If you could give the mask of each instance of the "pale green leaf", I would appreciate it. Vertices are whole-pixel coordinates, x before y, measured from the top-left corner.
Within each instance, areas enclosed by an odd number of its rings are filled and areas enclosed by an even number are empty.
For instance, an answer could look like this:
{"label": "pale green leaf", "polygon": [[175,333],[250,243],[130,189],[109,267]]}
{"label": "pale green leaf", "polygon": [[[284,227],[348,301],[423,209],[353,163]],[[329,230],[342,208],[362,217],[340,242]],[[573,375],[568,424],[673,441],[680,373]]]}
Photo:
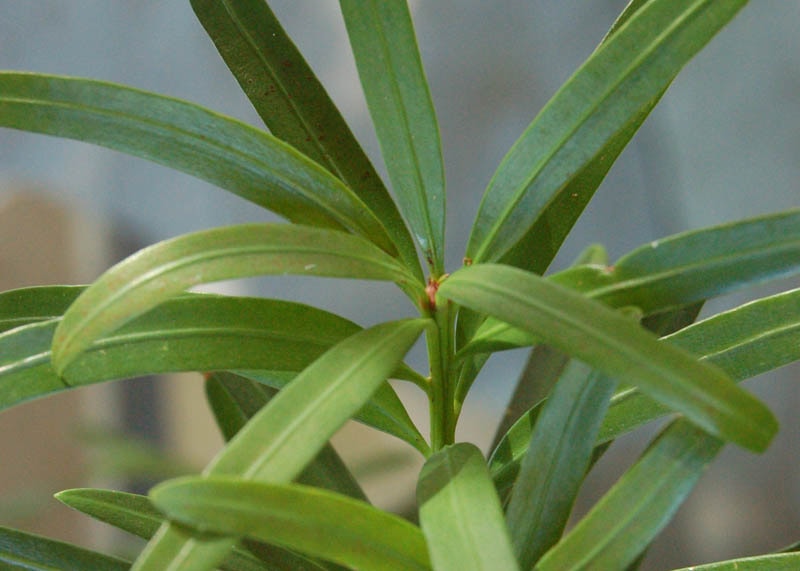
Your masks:
{"label": "pale green leaf", "polygon": [[595,569],[623,569],[632,562],[668,522],[722,446],[722,442],[683,420],[678,420],[662,433],[639,460],[568,534],[538,562],[535,571],[573,571]]}
{"label": "pale green leaf", "polygon": [[80,296],[65,314],[55,334],[53,348],[54,368],[63,375],[68,365],[100,337],[113,331],[128,321],[193,286],[220,280],[255,276],[292,274],[396,281],[413,292],[413,279],[398,262],[362,238],[340,232],[303,226],[279,224],[249,224],[202,231],[168,240],[144,249],[110,269]]}
{"label": "pale green leaf", "polygon": [[261,130],[187,102],[101,81],[17,72],[0,72],[0,126],[8,127],[89,142],[147,159],[204,179],[297,223],[347,230],[363,236],[394,255],[395,249],[382,224],[366,206],[344,183],[289,145]]}
{"label": "pale green leaf", "polygon": [[430,457],[423,467],[417,486],[420,524],[429,546],[431,560],[435,571],[513,571],[519,569],[514,555],[498,497],[491,480],[483,455],[473,444],[461,443],[446,447]]}
{"label": "pale green leaf", "polygon": [[410,12],[404,0],[383,1],[377,0],[339,0],[360,78],[388,172],[400,207],[406,217],[428,263],[436,275],[443,273],[445,200],[444,187],[444,171],[438,125],[418,49]]}
{"label": "pale green leaf", "polygon": [[757,556],[688,567],[675,570],[676,571],[796,571],[800,566],[800,553],[786,553],[784,554],[774,554]]}
{"label": "pale green leaf", "polygon": [[718,2],[711,0],[653,0],[639,9],[593,53],[583,65],[562,87],[513,146],[497,170],[484,196],[467,248],[467,256],[475,262],[499,261],[531,228],[554,201],[567,200],[562,193],[570,181],[611,146],[619,146],[614,138],[621,132],[636,124],[637,118],[663,91],[679,71],[745,4],[745,0]]}
{"label": "pale green leaf", "polygon": [[183,478],[161,484],[150,493],[154,503],[171,518],[193,527],[233,536],[247,536],[293,549],[354,568],[371,569],[430,569],[425,541],[420,530],[403,519],[353,499],[320,489],[292,484],[271,484],[230,478],[210,477],[206,478]]}
{"label": "pale green leaf", "polygon": [[507,266],[482,264],[460,269],[440,285],[438,295],[500,319],[533,335],[543,342],[583,361],[607,375],[638,386],[654,399],[682,413],[709,432],[753,450],[763,450],[777,430],[777,422],[769,410],[759,401],[737,386],[717,368],[698,361],[688,353],[669,344],[659,343],[657,338],[627,317],[577,293],[531,273]]}
{"label": "pale green leaf", "polygon": [[384,224],[407,265],[422,279],[417,252],[405,224],[383,183],[324,88],[264,0],[191,0],[195,13],[256,110],[274,135],[287,142],[324,167],[348,185]]}

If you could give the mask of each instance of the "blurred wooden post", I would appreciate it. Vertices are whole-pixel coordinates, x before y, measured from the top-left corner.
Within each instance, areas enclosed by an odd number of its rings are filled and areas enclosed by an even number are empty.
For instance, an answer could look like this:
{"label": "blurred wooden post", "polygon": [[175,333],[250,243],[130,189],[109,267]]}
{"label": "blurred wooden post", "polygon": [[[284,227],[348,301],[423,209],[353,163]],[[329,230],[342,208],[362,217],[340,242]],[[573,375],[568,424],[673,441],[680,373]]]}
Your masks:
{"label": "blurred wooden post", "polygon": [[[99,392],[92,389],[64,393],[26,403],[2,412],[0,418],[0,525],[7,525],[65,540],[87,542],[88,519],[58,503],[51,494],[66,488],[87,485],[83,456],[75,438],[75,429],[86,420],[88,400],[95,400]],[[68,209],[39,193],[0,191],[0,290],[36,285],[86,283],[109,258],[104,254],[107,241],[98,226],[89,224]],[[103,414],[110,413],[108,400],[104,406],[90,408]]]}

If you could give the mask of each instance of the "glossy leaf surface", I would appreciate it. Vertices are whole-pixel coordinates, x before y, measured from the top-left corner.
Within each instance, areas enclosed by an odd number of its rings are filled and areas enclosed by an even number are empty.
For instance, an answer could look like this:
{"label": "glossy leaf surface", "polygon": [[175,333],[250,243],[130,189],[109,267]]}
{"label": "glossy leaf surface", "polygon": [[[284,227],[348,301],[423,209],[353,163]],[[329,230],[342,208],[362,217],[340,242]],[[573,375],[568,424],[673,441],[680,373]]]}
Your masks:
{"label": "glossy leaf surface", "polygon": [[498,168],[484,196],[467,248],[467,256],[475,262],[498,261],[526,234],[574,177],[599,156],[619,132],[634,125],[649,102],[657,98],[678,72],[745,4],[745,0],[718,2],[711,0],[653,0],[636,11],[624,25],[608,38],[561,88],[514,145]]}
{"label": "glossy leaf surface", "polygon": [[666,524],[689,493],[707,466],[722,447],[722,443],[684,420],[678,420],[663,432],[640,459],[569,533],[538,562],[536,571],[574,571],[586,569],[623,569],[632,562]]}
{"label": "glossy leaf surface", "polygon": [[[206,377],[206,394],[211,408],[226,440],[230,440],[243,428],[247,421],[251,418],[277,394],[277,390],[236,374],[225,372],[215,372]],[[327,443],[297,478],[298,483],[324,488],[364,501],[369,501],[360,486],[331,445]]]}
{"label": "glossy leaf surface", "polygon": [[129,563],[117,558],[80,548],[74,545],[38,536],[7,528],[0,527],[0,567],[5,570],[36,571],[83,571],[90,569],[97,571],[126,571],[129,567]]}
{"label": "glossy leaf surface", "polygon": [[501,506],[492,482],[482,453],[473,444],[461,443],[446,447],[430,457],[423,467],[417,486],[417,499],[422,530],[428,542],[431,560],[436,571],[513,571],[519,569],[512,549]]}
{"label": "glossy leaf surface", "polygon": [[[795,290],[753,302],[699,322],[671,335],[664,340],[691,351],[700,359],[716,364],[738,382],[779,367],[800,358],[800,291]],[[620,436],[671,412],[669,408],[661,405],[634,388],[626,388],[614,395],[598,436],[598,444],[609,443]],[[539,409],[535,408],[522,416],[506,433],[493,455],[491,466],[493,476],[499,489],[504,489],[518,469],[527,447]]]}
{"label": "glossy leaf surface", "polygon": [[168,240],[144,249],[110,269],[79,297],[66,313],[56,332],[53,347],[53,364],[58,373],[64,374],[68,365],[101,336],[111,332],[128,321],[193,286],[221,280],[264,275],[283,275],[288,274],[398,281],[411,287],[412,278],[397,261],[361,238],[335,231],[285,224],[249,224],[202,231]]}
{"label": "glossy leaf surface", "polygon": [[348,185],[385,225],[408,266],[421,276],[416,250],[404,222],[383,183],[344,120],[319,81],[264,0],[192,0],[191,4],[198,18],[259,115],[274,135],[287,142],[324,167]]}
{"label": "glossy leaf surface", "polygon": [[[610,267],[597,265],[571,268],[548,277],[554,282],[581,292],[613,307],[636,306],[648,315],[708,299],[748,286],[797,274],[800,270],[800,209],[783,212],[678,234],[642,246],[625,255]],[[488,318],[475,334],[469,346],[461,350],[463,354],[529,345],[534,341],[531,336],[495,319]]]}
{"label": "glossy leaf surface", "polygon": [[411,16],[406,1],[354,0],[339,0],[366,99],[381,147],[384,160],[398,203],[435,274],[440,275],[443,271],[444,216],[445,210],[444,171],[438,125],[418,49]]}
{"label": "glossy leaf surface", "polygon": [[419,529],[402,519],[357,500],[315,488],[297,485],[279,485],[228,478],[213,477],[209,478],[183,478],[159,485],[150,493],[154,503],[171,518],[193,527],[228,535],[252,537],[355,568],[372,569],[430,569],[425,542]]}
{"label": "glossy leaf surface", "polygon": [[[58,493],[54,496],[64,504],[95,519],[106,523],[143,539],[150,539],[164,521],[164,515],[153,506],[148,497],[124,492],[98,489],[70,489]],[[264,567],[256,557],[240,548],[235,548],[225,562],[219,566],[224,571],[263,571]]]}
{"label": "glossy leaf surface", "polygon": [[[235,475],[244,479],[281,483],[293,480],[327,442],[334,432],[366,403],[372,394],[398,364],[430,321],[418,319],[384,323],[362,331],[337,344],[307,368],[253,417],[206,468],[205,475]],[[220,542],[206,554],[206,545],[174,525],[163,527],[134,565],[134,571],[161,571],[165,568],[175,571],[182,568],[185,557],[197,562],[197,570],[211,569],[236,542],[233,538]]]}
{"label": "glossy leaf surface", "polygon": [[516,555],[522,569],[530,569],[548,549],[558,541],[564,529],[590,463],[597,434],[616,383],[600,374],[593,374],[591,369],[585,365],[573,362],[569,370],[556,383],[537,418],[528,449],[520,469],[507,510],[507,519]]}
{"label": "glossy leaf surface", "polygon": [[346,230],[362,235],[392,254],[395,250],[383,225],[355,194],[337,178],[289,145],[261,130],[187,102],[101,81],[17,72],[0,72],[0,125],[8,127],[89,142],[150,160],[187,173],[217,185],[297,223]]}
{"label": "glossy leaf surface", "polygon": [[777,423],[770,411],[756,399],[738,387],[717,368],[699,362],[688,353],[673,346],[659,343],[655,336],[640,327],[631,319],[577,293],[528,272],[505,266],[482,264],[462,269],[452,275],[439,286],[439,295],[481,312],[492,315],[532,334],[542,341],[563,351],[614,378],[635,384],[656,400],[681,412],[704,429],[749,449],[763,450],[777,430]]}

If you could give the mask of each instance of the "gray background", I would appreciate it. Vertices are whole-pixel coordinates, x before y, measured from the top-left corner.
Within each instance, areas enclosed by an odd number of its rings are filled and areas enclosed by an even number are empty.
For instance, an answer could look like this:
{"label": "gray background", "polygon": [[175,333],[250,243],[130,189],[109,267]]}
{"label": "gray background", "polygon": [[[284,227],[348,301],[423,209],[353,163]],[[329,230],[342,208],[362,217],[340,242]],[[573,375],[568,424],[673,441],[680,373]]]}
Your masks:
{"label": "gray background", "polygon": [[[751,3],[683,72],[612,171],[566,245],[558,265],[568,263],[588,242],[604,242],[614,259],[638,244],[675,232],[797,205],[800,143],[800,2],[785,0],[759,0]],[[420,44],[441,125],[448,179],[448,267],[457,267],[481,193],[502,156],[554,91],[593,49],[625,3],[617,1],[448,1],[413,2]],[[185,2],[144,0],[0,1],[0,67],[100,78],[188,99],[257,124],[257,118]],[[0,178],[4,181],[31,184],[109,224],[117,234],[142,245],[193,230],[239,222],[272,219],[248,203],[180,173],[89,145],[0,129]],[[783,430],[772,449],[762,458],[727,449],[654,553],[649,568],[657,569],[768,550],[799,539],[800,481],[796,459],[797,365],[752,384],[783,419]],[[283,1],[271,3],[382,170],[336,3],[331,0]],[[405,299],[380,285],[348,283],[346,289],[289,279],[248,281],[228,289],[315,302],[366,324],[408,313]],[[471,408],[480,419],[492,418],[502,407],[525,353],[517,352],[492,362],[478,384]],[[600,486],[614,474],[626,453],[642,449],[641,438],[622,441],[594,480]],[[712,310],[740,303],[745,297],[737,294],[712,305]]]}

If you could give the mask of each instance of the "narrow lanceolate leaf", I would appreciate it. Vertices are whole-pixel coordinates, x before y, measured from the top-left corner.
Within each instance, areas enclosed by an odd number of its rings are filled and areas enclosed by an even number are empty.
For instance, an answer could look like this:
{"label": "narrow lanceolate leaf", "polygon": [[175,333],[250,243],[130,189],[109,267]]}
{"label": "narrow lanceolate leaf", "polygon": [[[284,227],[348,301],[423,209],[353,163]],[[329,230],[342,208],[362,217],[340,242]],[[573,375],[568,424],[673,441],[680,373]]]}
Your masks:
{"label": "narrow lanceolate leaf", "polygon": [[464,268],[453,274],[440,285],[438,295],[507,322],[535,336],[540,340],[577,358],[611,377],[636,385],[656,400],[684,414],[695,423],[711,433],[753,450],[763,450],[777,430],[777,423],[770,411],[759,401],[737,386],[717,368],[697,361],[692,355],[676,347],[659,342],[657,338],[629,318],[577,293],[531,273],[505,266],[482,264]]}
{"label": "narrow lanceolate leaf", "polygon": [[[284,483],[294,479],[327,442],[334,432],[360,409],[397,366],[430,321],[421,319],[383,323],[353,335],[336,345],[306,369],[254,416],[206,468],[206,475],[234,475],[247,479],[267,482]],[[235,543],[234,539],[218,542],[213,549],[206,550],[207,545],[178,526],[166,524],[135,563],[133,571],[156,571],[186,569],[201,571],[212,568]],[[181,567],[184,558],[198,561],[197,568]],[[205,559],[193,557],[196,549],[203,552]]]}
{"label": "narrow lanceolate leaf", "polygon": [[324,167],[348,185],[384,224],[406,263],[421,278],[419,262],[414,244],[398,211],[383,183],[325,90],[264,0],[191,0],[195,13],[256,110],[274,135],[287,142]]}
{"label": "narrow lanceolate leaf", "polygon": [[590,463],[597,434],[616,383],[580,363],[572,363],[574,370],[567,373],[557,382],[537,418],[528,449],[516,480],[507,511],[507,520],[517,558],[522,569],[530,569],[560,538]]}
{"label": "narrow lanceolate leaf", "polygon": [[[245,377],[228,372],[215,372],[206,377],[206,395],[217,422],[221,428],[226,441],[234,437],[245,425],[247,421],[251,418],[277,394],[278,390],[256,382]],[[364,501],[368,501],[365,493],[332,446],[327,444],[297,478],[298,483],[324,488]]]}
{"label": "narrow lanceolate leaf", "polygon": [[266,275],[292,274],[396,281],[410,292],[414,290],[414,280],[401,264],[364,239],[341,232],[304,226],[277,224],[248,224],[214,229],[181,236],[144,249],[110,269],[79,297],[66,313],[56,333],[53,349],[54,368],[60,373],[99,337],[110,332],[139,315],[195,285],[228,279]]}
{"label": "narrow lanceolate leaf", "polygon": [[[640,115],[663,91],[678,72],[745,4],[745,0],[718,2],[711,0],[653,0],[640,8],[596,50],[577,72],[569,79],[526,130],[506,156],[493,177],[483,199],[468,245],[467,255],[476,262],[499,261],[541,219],[550,204],[568,199],[563,193],[573,178],[584,174],[586,166],[600,160],[602,151],[619,152],[615,136],[636,126]],[[541,231],[550,231],[545,224]]]}
{"label": "narrow lanceolate leaf", "polygon": [[[357,414],[353,419],[404,440],[426,456],[430,454],[430,447],[411,419],[404,405],[391,385],[387,382],[380,385],[370,400]],[[242,375],[265,385],[280,389],[287,385],[293,377],[280,372],[270,371],[237,371]],[[402,371],[399,367],[393,374],[397,379]]]}
{"label": "narrow lanceolate leaf", "polygon": [[[798,274],[800,270],[800,210],[794,209],[779,213],[674,235],[642,246],[625,255],[611,266],[585,266],[568,269],[549,277],[552,281],[584,293],[613,307],[636,306],[647,315],[683,306],[724,294],[746,286]],[[462,356],[472,353],[528,345],[534,341],[531,336],[495,319],[488,318],[474,335],[468,347],[462,348]]]}
{"label": "narrow lanceolate leaf", "polygon": [[0,126],[64,137],[96,144],[150,160],[184,172],[215,184],[297,223],[347,230],[362,235],[393,255],[395,249],[382,224],[373,213],[344,183],[289,145],[261,130],[187,102],[100,81],[15,72],[0,72]]}
{"label": "narrow lanceolate leaf", "polygon": [[156,373],[234,368],[244,366],[297,372],[306,367],[334,344],[360,330],[356,324],[333,314],[298,303],[259,298],[227,297],[203,294],[184,294],[135,319],[116,331],[98,339],[72,365],[74,385],[66,384],[54,371],[50,362],[53,334],[59,322],[57,318],[16,328],[0,334],[0,409],[73,386]]}
{"label": "narrow lanceolate leaf", "polygon": [[[800,360],[800,290],[795,290],[758,300],[708,318],[664,338],[664,341],[692,352],[703,360],[718,366],[737,382],[745,380],[795,361]],[[615,395],[599,436],[601,442],[609,441],[646,423],[671,412],[669,408],[659,404],[633,387]]]}
{"label": "narrow lanceolate leaf", "polygon": [[539,561],[535,571],[573,571],[595,569],[623,569],[634,560],[668,522],[722,446],[721,441],[705,433],[684,420],[677,420],[660,435],[643,456],[569,533]]}
{"label": "narrow lanceolate leaf", "polygon": [[[72,489],[57,493],[54,497],[66,505],[93,518],[144,539],[150,539],[164,521],[164,515],[153,506],[148,497],[134,494],[109,490],[93,489]],[[255,556],[240,548],[235,548],[224,562],[219,567],[224,571],[262,571],[266,568]]]}
{"label": "narrow lanceolate leaf", "polygon": [[[800,359],[800,289],[753,302],[697,323],[671,335],[662,341],[671,343],[690,351],[701,360],[717,365],[736,382],[744,380]],[[658,403],[635,388],[627,388],[615,394],[599,432],[597,445],[607,445],[617,438],[647,423],[672,412],[670,408]],[[496,484],[501,492],[509,485],[509,481],[518,471],[540,407],[534,407],[520,418],[508,431],[492,457],[491,468]]]}
{"label": "narrow lanceolate leaf", "polygon": [[474,445],[463,443],[446,447],[429,458],[422,470],[417,487],[420,523],[429,547],[433,568],[437,571],[513,571],[519,568],[512,549],[501,506],[482,454]]}
{"label": "narrow lanceolate leaf", "polygon": [[16,570],[23,571],[84,571],[88,569],[99,571],[125,571],[129,569],[130,563],[117,558],[80,548],[74,545],[26,533],[16,530],[0,527],[0,568],[10,571]]}
{"label": "narrow lanceolate leaf", "polygon": [[0,333],[16,327],[60,317],[77,297],[86,288],[82,286],[36,286],[0,292]]}
{"label": "narrow lanceolate leaf", "polygon": [[277,544],[356,569],[391,569],[430,570],[425,542],[419,529],[403,519],[356,500],[320,489],[297,485],[280,485],[218,477],[204,478],[180,478],[157,486],[151,493],[154,503],[170,517],[187,525],[226,535],[246,536]]}
{"label": "narrow lanceolate leaf", "polygon": [[783,554],[775,554],[750,557],[682,568],[674,571],[796,571],[800,566],[800,553],[787,553]]}
{"label": "narrow lanceolate leaf", "polygon": [[361,81],[387,169],[400,207],[405,215],[429,265],[437,276],[443,272],[444,214],[445,210],[444,171],[438,125],[418,49],[411,16],[405,0],[339,0]]}

